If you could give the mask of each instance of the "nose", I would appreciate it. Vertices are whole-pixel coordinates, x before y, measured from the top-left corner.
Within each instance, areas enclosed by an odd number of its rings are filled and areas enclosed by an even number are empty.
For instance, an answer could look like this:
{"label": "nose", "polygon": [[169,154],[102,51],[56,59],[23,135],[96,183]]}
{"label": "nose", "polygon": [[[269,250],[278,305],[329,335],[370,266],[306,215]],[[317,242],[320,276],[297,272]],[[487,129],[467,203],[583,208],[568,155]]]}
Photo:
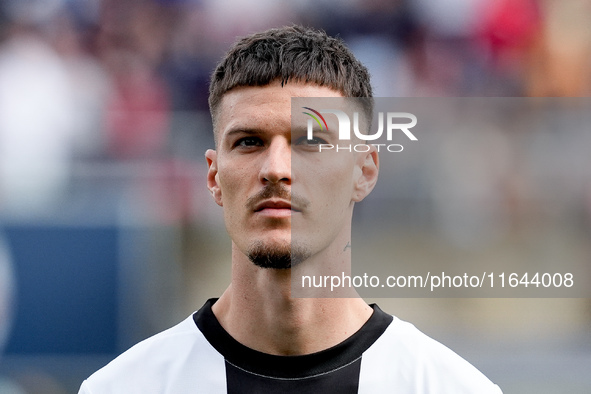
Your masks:
{"label": "nose", "polygon": [[266,150],[260,172],[260,180],[264,183],[278,183],[283,182],[288,185],[291,185],[291,148],[288,140],[284,138],[275,138]]}

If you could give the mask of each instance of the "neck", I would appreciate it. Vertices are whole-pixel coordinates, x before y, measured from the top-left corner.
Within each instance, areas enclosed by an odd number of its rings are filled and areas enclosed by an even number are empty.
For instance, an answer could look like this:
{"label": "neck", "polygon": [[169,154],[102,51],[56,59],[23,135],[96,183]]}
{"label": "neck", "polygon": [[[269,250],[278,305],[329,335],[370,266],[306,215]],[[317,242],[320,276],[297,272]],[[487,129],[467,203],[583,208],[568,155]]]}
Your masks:
{"label": "neck", "polygon": [[233,244],[233,254],[232,283],[213,307],[213,311],[220,323],[228,333],[241,343],[251,348],[268,354],[285,355],[298,355],[314,353],[331,347],[343,341],[360,329],[371,315],[372,310],[361,298],[291,298],[291,270],[262,269],[256,266]]}

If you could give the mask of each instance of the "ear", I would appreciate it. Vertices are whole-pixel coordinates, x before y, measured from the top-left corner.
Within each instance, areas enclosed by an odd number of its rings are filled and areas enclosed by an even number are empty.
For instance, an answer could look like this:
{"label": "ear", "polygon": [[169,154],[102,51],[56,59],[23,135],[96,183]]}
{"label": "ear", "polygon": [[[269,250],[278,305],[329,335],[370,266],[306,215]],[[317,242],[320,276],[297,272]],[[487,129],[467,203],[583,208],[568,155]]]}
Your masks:
{"label": "ear", "polygon": [[354,186],[352,200],[356,202],[362,201],[373,189],[377,182],[379,170],[379,157],[375,146],[370,145],[371,149],[367,152],[360,153],[357,159],[356,167],[357,166],[356,172],[357,176],[354,180]]}
{"label": "ear", "polygon": [[222,197],[222,193],[221,188],[219,184],[219,179],[217,165],[217,151],[210,149],[208,149],[205,154],[206,159],[208,164],[207,183],[207,187],[211,193],[214,200],[218,205],[223,206]]}

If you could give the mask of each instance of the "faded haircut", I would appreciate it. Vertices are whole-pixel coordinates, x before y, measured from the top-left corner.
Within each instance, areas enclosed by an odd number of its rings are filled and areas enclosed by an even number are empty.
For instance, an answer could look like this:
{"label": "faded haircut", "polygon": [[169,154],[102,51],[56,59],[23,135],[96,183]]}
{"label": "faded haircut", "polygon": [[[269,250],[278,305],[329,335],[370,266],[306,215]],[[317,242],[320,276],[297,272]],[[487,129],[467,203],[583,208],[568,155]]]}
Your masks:
{"label": "faded haircut", "polygon": [[242,86],[265,86],[276,80],[280,81],[282,86],[291,80],[299,82],[312,83],[338,91],[345,97],[368,98],[363,100],[365,113],[370,120],[373,109],[373,99],[369,73],[366,67],[354,57],[342,40],[328,36],[324,31],[295,25],[287,27],[272,29],[250,35],[238,40],[230,49],[215,69],[211,77],[209,92],[209,105],[215,131],[219,106],[224,94],[234,88]]}

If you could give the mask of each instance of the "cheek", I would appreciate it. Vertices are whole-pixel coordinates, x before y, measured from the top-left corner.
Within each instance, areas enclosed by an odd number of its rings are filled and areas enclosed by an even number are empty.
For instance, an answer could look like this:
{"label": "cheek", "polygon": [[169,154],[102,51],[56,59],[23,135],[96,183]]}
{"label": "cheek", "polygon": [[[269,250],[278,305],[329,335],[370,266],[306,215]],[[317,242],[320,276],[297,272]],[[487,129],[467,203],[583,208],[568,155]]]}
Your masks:
{"label": "cheek", "polygon": [[322,210],[318,213],[328,219],[338,220],[350,206],[353,193],[352,168],[337,166],[325,167],[315,172],[313,176],[314,181],[311,183],[312,187],[309,198],[312,200],[312,204]]}
{"label": "cheek", "polygon": [[240,227],[241,208],[244,206],[244,200],[240,200],[240,196],[246,193],[240,190],[241,184],[236,180],[240,179],[236,171],[227,171],[227,168],[221,168],[218,173],[220,186],[222,192],[223,212],[226,228],[232,239],[237,236],[237,232]]}
{"label": "cheek", "polygon": [[299,184],[303,185],[310,184],[319,189],[324,189],[328,187],[338,187],[340,192],[352,184],[353,173],[355,166],[354,157],[344,152],[325,152],[319,153],[315,152],[307,156],[293,154],[291,163],[292,173],[292,177],[295,181],[293,185],[295,189]]}
{"label": "cheek", "polygon": [[218,173],[218,184],[220,187],[221,202],[222,204],[224,215],[227,216],[234,208],[236,204],[235,200],[237,195],[236,186],[236,182],[232,182],[232,178],[221,173]]}
{"label": "cheek", "polygon": [[334,198],[339,200],[350,198],[353,185],[352,181],[354,169],[352,165],[347,165],[350,163],[340,163],[336,162],[332,166],[328,166],[324,169],[325,174],[323,182],[328,190],[334,197]]}
{"label": "cheek", "polygon": [[246,180],[245,174],[241,167],[235,166],[229,166],[224,163],[220,164],[218,172],[219,182],[222,189],[222,193],[225,202],[236,199],[240,194],[240,188],[242,187]]}

